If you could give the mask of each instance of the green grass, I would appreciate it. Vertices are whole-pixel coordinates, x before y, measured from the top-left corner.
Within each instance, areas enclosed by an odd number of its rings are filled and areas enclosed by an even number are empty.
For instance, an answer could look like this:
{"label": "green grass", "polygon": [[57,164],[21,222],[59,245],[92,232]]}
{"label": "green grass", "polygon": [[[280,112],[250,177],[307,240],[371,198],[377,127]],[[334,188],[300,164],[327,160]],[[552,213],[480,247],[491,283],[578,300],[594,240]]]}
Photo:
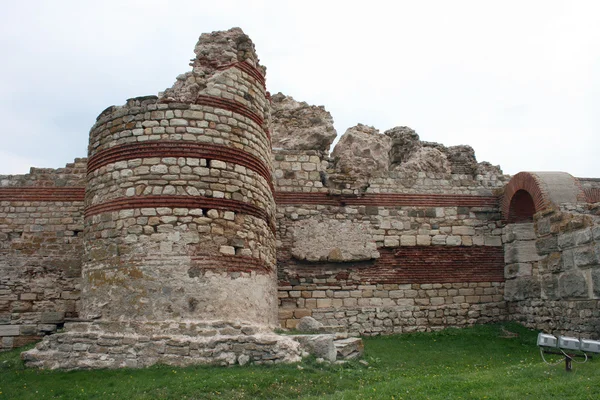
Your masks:
{"label": "green grass", "polygon": [[574,364],[572,373],[565,373],[563,364],[549,366],[543,363],[535,344],[536,332],[511,324],[503,327],[520,335],[515,338],[504,338],[500,325],[477,326],[469,329],[449,329],[441,332],[370,338],[365,339],[365,360],[370,364],[364,365],[354,362],[343,365],[325,365],[309,360],[299,365],[177,368],[161,366],[140,370],[63,371],[41,371],[24,369],[19,358],[21,349],[0,354],[0,399],[38,399],[53,398],[76,399],[285,399],[290,398],[313,399],[448,399],[600,399],[600,364],[596,359],[584,364]]}

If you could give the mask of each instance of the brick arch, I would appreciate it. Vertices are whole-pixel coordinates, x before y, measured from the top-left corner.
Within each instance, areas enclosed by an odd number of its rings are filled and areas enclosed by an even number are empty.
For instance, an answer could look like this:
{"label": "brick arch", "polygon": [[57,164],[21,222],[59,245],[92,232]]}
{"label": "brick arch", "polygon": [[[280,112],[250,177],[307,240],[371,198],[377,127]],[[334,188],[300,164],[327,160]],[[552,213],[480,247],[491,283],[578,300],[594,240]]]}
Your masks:
{"label": "brick arch", "polygon": [[527,172],[520,172],[514,176],[505,187],[501,204],[501,208],[504,218],[507,220],[515,219],[510,215],[511,204],[515,195],[519,196],[525,191],[531,198],[536,213],[551,206],[549,198],[542,188],[542,184],[539,182],[539,178],[535,174]]}
{"label": "brick arch", "polygon": [[515,222],[515,216],[511,214],[511,204],[513,204],[513,213],[518,205],[512,202],[521,202],[522,206],[528,199],[524,192],[528,194],[533,202],[534,213],[550,208],[556,208],[563,203],[571,203],[586,202],[586,196],[582,189],[579,181],[570,174],[562,172],[520,172],[514,176],[505,187],[501,203],[501,208],[504,218],[510,222]]}

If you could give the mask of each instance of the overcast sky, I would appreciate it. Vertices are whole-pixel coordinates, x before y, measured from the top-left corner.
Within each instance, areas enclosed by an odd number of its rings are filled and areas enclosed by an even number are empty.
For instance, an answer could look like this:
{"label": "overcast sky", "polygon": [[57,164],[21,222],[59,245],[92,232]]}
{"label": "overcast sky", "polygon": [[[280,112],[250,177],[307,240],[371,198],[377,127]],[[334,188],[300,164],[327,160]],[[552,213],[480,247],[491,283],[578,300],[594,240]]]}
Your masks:
{"label": "overcast sky", "polygon": [[332,113],[338,135],[357,123],[372,125],[382,132],[395,126],[407,125],[415,129],[422,139],[450,145],[467,144],[474,147],[478,160],[498,164],[509,174],[525,171],[560,170],[581,177],[600,177],[600,38],[600,1],[458,1],[284,1],[202,1],[107,0],[99,1],[2,1],[0,32],[0,89],[0,174],[26,173],[30,166],[58,168],[78,157],[86,157],[88,133],[98,114],[108,106],[123,104],[127,98],[157,93],[172,85],[177,75],[186,72],[199,34],[239,26],[253,39],[262,64],[267,66],[267,88],[273,93],[281,92],[312,104],[323,105]]}

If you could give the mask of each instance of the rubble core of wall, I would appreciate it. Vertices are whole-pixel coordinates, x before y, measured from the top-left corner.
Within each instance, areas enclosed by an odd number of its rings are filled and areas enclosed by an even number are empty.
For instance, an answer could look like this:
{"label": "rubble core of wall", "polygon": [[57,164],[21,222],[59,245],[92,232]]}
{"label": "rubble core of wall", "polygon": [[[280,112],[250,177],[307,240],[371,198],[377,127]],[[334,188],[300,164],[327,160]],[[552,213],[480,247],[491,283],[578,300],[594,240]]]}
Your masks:
{"label": "rubble core of wall", "polygon": [[83,185],[85,181],[86,159],[78,159],[60,169],[32,168],[30,174],[22,175],[0,176],[0,349],[9,349],[22,346],[54,332],[63,324],[66,318],[77,317],[80,307],[80,276],[81,270],[83,218]]}
{"label": "rubble core of wall", "polygon": [[264,113],[268,113],[269,104],[260,93],[264,91],[264,77],[262,81],[263,87],[257,86],[257,82],[247,82],[248,86],[244,90],[237,88],[235,84],[238,78],[229,68],[222,68],[241,63],[253,66],[263,78],[267,68],[260,65],[251,39],[239,28],[233,28],[227,31],[221,31],[208,34],[202,34],[194,50],[196,57],[191,60],[192,71],[183,74],[178,76],[174,85],[158,95],[162,102],[195,103],[199,97],[204,95],[222,97],[229,100],[233,100]]}
{"label": "rubble core of wall", "polygon": [[600,304],[600,214],[598,205],[562,204],[559,210],[549,210],[536,214],[534,223],[524,224],[510,224],[505,227],[503,238],[506,254],[506,274],[507,278],[505,292],[511,318],[529,327],[562,334],[576,334],[585,337],[600,338],[600,312],[598,308]]}
{"label": "rubble core of wall", "polygon": [[271,119],[272,147],[276,149],[303,150],[315,150],[327,154],[331,145],[337,134],[333,125],[333,119],[330,113],[322,106],[312,106],[304,102],[299,102],[281,93],[277,93],[271,97]]}
{"label": "rubble core of wall", "polygon": [[[273,159],[275,186],[278,191],[295,192],[293,191],[360,195],[366,193],[447,193],[481,195],[495,195],[507,182],[509,177],[503,174],[500,168],[487,162],[477,163],[473,149],[469,146],[456,146],[446,147],[441,144],[421,141],[415,131],[407,127],[397,127],[389,130],[382,134],[375,128],[360,124],[347,130],[329,156],[321,147],[303,150],[300,145],[273,149]],[[301,135],[300,131],[313,129],[305,128],[294,132],[294,136],[278,137],[277,141],[293,143],[295,137]],[[280,115],[278,122],[280,126],[286,124],[285,115]]]}

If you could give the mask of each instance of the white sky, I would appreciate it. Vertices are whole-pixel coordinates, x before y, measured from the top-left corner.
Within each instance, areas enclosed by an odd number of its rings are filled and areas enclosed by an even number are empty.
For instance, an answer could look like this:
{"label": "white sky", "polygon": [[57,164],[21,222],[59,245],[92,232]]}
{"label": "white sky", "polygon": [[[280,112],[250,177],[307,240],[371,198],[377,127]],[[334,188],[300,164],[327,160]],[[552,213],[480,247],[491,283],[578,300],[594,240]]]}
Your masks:
{"label": "white sky", "polygon": [[108,106],[123,104],[127,98],[157,93],[172,85],[177,75],[186,72],[199,34],[239,26],[254,40],[261,62],[268,67],[267,86],[272,93],[281,92],[312,104],[323,105],[332,113],[338,135],[359,122],[384,130],[401,125],[411,126],[423,139],[448,145],[469,144],[475,149],[477,160],[500,164],[506,174],[522,171],[561,170],[579,177],[600,177],[600,163],[596,160],[600,147],[600,1],[480,1],[326,1],[224,1],[107,0],[99,1],[19,1],[1,0],[0,23],[0,89],[0,174],[27,173],[29,166],[60,167],[78,157],[86,157],[88,133],[98,114]]}

